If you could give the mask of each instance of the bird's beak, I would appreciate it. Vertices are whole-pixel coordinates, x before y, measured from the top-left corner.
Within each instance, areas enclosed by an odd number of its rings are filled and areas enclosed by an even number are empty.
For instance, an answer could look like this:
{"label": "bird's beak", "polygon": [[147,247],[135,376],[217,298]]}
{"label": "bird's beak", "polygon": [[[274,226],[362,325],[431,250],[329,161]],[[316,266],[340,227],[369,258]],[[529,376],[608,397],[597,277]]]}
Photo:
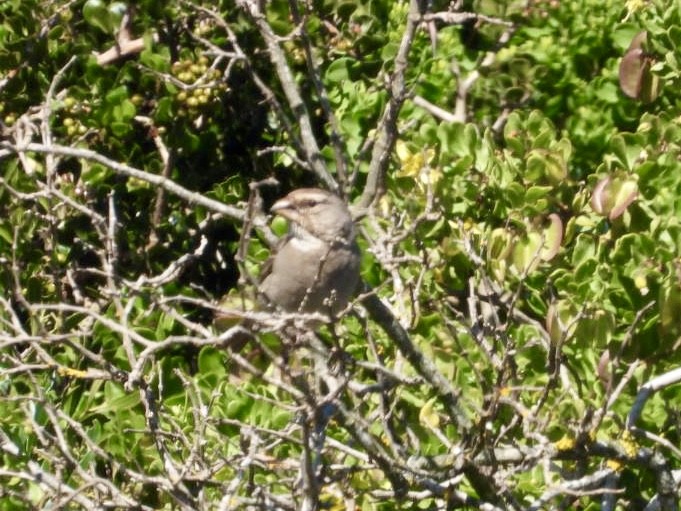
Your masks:
{"label": "bird's beak", "polygon": [[286,198],[282,198],[273,204],[270,210],[274,213],[279,215],[284,218],[291,221],[296,222],[299,220],[300,216],[298,212],[294,206],[291,201]]}
{"label": "bird's beak", "polygon": [[291,208],[291,203],[288,199],[284,198],[277,200],[273,205],[272,204],[271,211],[277,213],[282,210]]}

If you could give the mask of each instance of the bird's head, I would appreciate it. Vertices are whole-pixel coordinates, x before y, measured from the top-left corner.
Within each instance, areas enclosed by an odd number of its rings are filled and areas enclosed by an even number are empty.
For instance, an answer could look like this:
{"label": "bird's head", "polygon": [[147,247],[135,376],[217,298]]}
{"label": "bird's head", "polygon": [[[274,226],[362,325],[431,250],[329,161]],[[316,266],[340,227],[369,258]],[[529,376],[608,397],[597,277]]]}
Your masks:
{"label": "bird's head", "polygon": [[308,235],[327,242],[334,241],[341,239],[349,242],[354,239],[354,228],[352,218],[346,204],[337,196],[325,190],[314,188],[303,188],[295,190],[276,202],[272,207],[271,211],[287,219],[290,223],[290,228],[293,235],[301,237]]}

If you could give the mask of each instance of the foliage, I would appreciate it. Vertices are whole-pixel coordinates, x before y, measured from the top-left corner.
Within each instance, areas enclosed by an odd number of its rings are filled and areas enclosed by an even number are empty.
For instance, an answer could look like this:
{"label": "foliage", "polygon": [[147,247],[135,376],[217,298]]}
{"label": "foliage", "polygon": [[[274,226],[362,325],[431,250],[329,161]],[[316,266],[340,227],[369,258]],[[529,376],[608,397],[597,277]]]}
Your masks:
{"label": "foliage", "polygon": [[[642,509],[654,499],[662,509],[675,509],[680,478],[680,396],[674,387],[681,334],[681,133],[679,106],[681,2],[581,0],[418,2],[374,0],[140,2],[8,0],[0,5],[0,322],[0,508],[265,509],[524,508]],[[264,207],[291,188],[313,186],[332,187],[352,203],[360,228],[365,289],[348,313],[313,332],[301,319],[243,312],[258,335],[241,352],[228,348],[245,326],[222,330],[212,322],[223,294],[241,300],[285,225],[265,222]]]}

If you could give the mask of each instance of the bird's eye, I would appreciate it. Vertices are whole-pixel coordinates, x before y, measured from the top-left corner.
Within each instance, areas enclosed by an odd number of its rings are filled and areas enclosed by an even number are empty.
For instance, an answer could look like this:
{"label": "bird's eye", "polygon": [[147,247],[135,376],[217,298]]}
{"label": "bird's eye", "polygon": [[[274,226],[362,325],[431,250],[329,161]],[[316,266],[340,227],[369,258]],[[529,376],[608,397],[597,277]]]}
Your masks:
{"label": "bird's eye", "polygon": [[313,199],[306,199],[302,201],[301,202],[301,206],[305,208],[311,208],[317,205],[317,201]]}

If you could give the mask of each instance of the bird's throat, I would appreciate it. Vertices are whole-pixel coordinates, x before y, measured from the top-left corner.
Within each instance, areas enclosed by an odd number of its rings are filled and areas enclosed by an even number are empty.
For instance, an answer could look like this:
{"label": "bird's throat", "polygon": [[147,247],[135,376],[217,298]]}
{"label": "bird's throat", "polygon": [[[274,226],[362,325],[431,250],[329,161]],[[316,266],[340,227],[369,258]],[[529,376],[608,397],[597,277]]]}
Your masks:
{"label": "bird's throat", "polygon": [[304,252],[318,251],[327,246],[326,242],[312,235],[308,232],[302,229],[298,229],[296,233],[292,233],[289,243],[297,250]]}

